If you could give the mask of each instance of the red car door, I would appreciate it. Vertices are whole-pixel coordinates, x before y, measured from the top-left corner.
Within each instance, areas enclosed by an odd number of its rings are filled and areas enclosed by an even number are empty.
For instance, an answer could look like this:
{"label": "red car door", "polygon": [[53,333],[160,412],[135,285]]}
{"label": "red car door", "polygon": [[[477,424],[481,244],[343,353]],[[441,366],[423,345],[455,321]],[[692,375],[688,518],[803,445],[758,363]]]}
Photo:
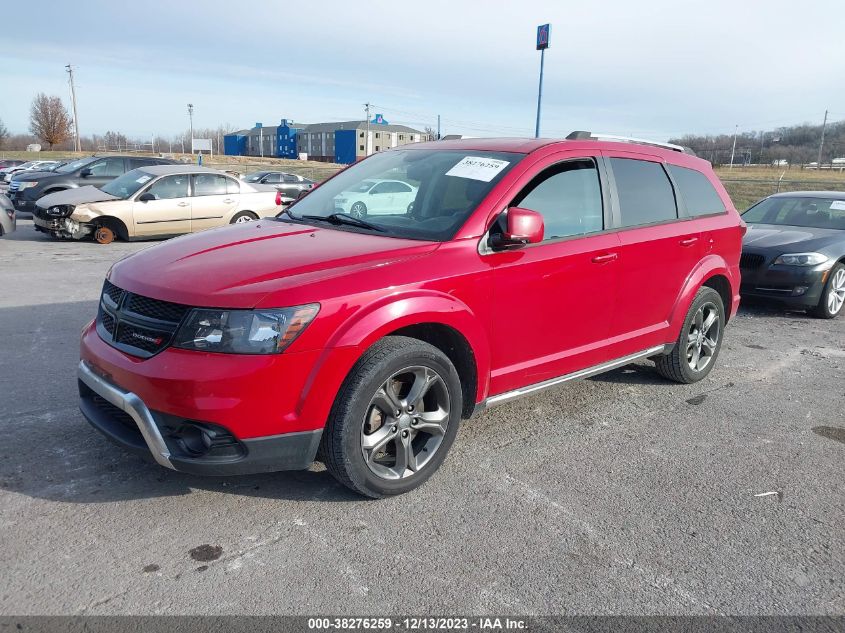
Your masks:
{"label": "red car door", "polygon": [[605,152],[607,166],[614,193],[613,221],[620,239],[620,283],[618,309],[611,329],[615,342],[615,354],[619,356],[636,353],[675,338],[667,333],[669,320],[687,278],[701,259],[703,246],[698,222],[679,214],[679,201],[661,158],[637,153]]}
{"label": "red car door", "polygon": [[[607,360],[606,346],[616,305],[619,277],[619,237],[605,230],[609,220],[608,186],[598,157],[561,153],[543,159],[526,171],[507,194],[504,207],[519,206],[542,213],[545,226],[544,241],[515,250],[496,252],[480,249],[493,270],[492,363],[490,393],[495,394],[540,382]],[[490,229],[495,233],[498,221]]]}

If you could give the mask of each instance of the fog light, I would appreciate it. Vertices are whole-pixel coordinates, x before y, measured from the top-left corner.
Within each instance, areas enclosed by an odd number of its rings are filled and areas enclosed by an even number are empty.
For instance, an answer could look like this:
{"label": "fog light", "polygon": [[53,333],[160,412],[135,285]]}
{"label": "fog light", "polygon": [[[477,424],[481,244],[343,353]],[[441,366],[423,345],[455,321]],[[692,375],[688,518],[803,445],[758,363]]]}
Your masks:
{"label": "fog light", "polygon": [[793,290],[792,294],[794,295],[792,296],[800,296],[805,294],[809,287],[805,286],[796,286]]}

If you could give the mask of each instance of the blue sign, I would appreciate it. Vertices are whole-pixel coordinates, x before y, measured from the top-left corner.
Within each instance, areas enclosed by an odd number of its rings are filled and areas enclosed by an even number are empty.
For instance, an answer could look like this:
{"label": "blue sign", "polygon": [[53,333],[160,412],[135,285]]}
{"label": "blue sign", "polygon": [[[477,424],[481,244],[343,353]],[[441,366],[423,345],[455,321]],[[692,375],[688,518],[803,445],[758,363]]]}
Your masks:
{"label": "blue sign", "polygon": [[550,31],[550,24],[545,24],[537,27],[537,32],[536,49],[541,50],[545,49],[549,47]]}
{"label": "blue sign", "polygon": [[374,118],[371,122],[371,123],[376,124],[382,124],[387,125],[388,123],[384,118],[382,114],[376,114]]}

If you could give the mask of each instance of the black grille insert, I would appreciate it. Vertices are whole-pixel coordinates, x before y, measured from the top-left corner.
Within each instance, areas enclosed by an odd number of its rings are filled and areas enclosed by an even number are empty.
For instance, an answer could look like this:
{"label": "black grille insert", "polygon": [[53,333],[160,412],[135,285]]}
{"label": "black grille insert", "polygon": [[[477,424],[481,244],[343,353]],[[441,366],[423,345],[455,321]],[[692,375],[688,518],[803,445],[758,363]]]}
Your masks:
{"label": "black grille insert", "polygon": [[182,320],[191,308],[187,306],[142,296],[123,290],[107,280],[104,284],[98,313],[97,328],[101,338],[114,347],[129,354],[145,358],[152,356],[167,347],[175,334]]}
{"label": "black grille insert", "polygon": [[740,268],[751,269],[760,267],[764,263],[765,259],[764,255],[753,253],[742,253],[740,260]]}

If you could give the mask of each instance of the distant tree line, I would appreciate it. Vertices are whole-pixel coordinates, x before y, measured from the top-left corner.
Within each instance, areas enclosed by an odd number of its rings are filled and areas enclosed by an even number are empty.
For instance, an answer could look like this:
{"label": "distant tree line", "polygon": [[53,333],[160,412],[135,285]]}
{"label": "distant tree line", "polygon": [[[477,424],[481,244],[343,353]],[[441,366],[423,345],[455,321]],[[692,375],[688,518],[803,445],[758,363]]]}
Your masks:
{"label": "distant tree line", "polygon": [[[823,125],[804,124],[777,128],[769,131],[750,131],[741,133],[737,136],[734,165],[751,164],[774,165],[786,160],[790,166],[799,166],[817,162]],[[717,165],[728,165],[730,161],[733,139],[733,134],[709,135],[695,135],[691,134],[670,140],[670,142],[689,147],[695,151],[697,155]],[[822,157],[822,164],[828,164],[835,158],[845,157],[845,121],[826,124]]]}
{"label": "distant tree line", "polygon": [[[0,150],[23,151],[31,144],[41,144],[44,149],[72,151],[74,147],[73,139],[74,135],[73,122],[60,97],[40,93],[33,99],[30,109],[30,120],[29,133],[11,134],[0,119]],[[130,137],[119,131],[108,131],[104,134],[95,134],[85,135],[80,138],[82,152],[127,151],[141,151],[159,153],[187,153],[191,152],[190,129],[183,132],[170,136],[152,134],[146,138]],[[228,123],[212,128],[194,128],[194,138],[211,139],[215,154],[223,152],[223,136],[238,129]]]}

